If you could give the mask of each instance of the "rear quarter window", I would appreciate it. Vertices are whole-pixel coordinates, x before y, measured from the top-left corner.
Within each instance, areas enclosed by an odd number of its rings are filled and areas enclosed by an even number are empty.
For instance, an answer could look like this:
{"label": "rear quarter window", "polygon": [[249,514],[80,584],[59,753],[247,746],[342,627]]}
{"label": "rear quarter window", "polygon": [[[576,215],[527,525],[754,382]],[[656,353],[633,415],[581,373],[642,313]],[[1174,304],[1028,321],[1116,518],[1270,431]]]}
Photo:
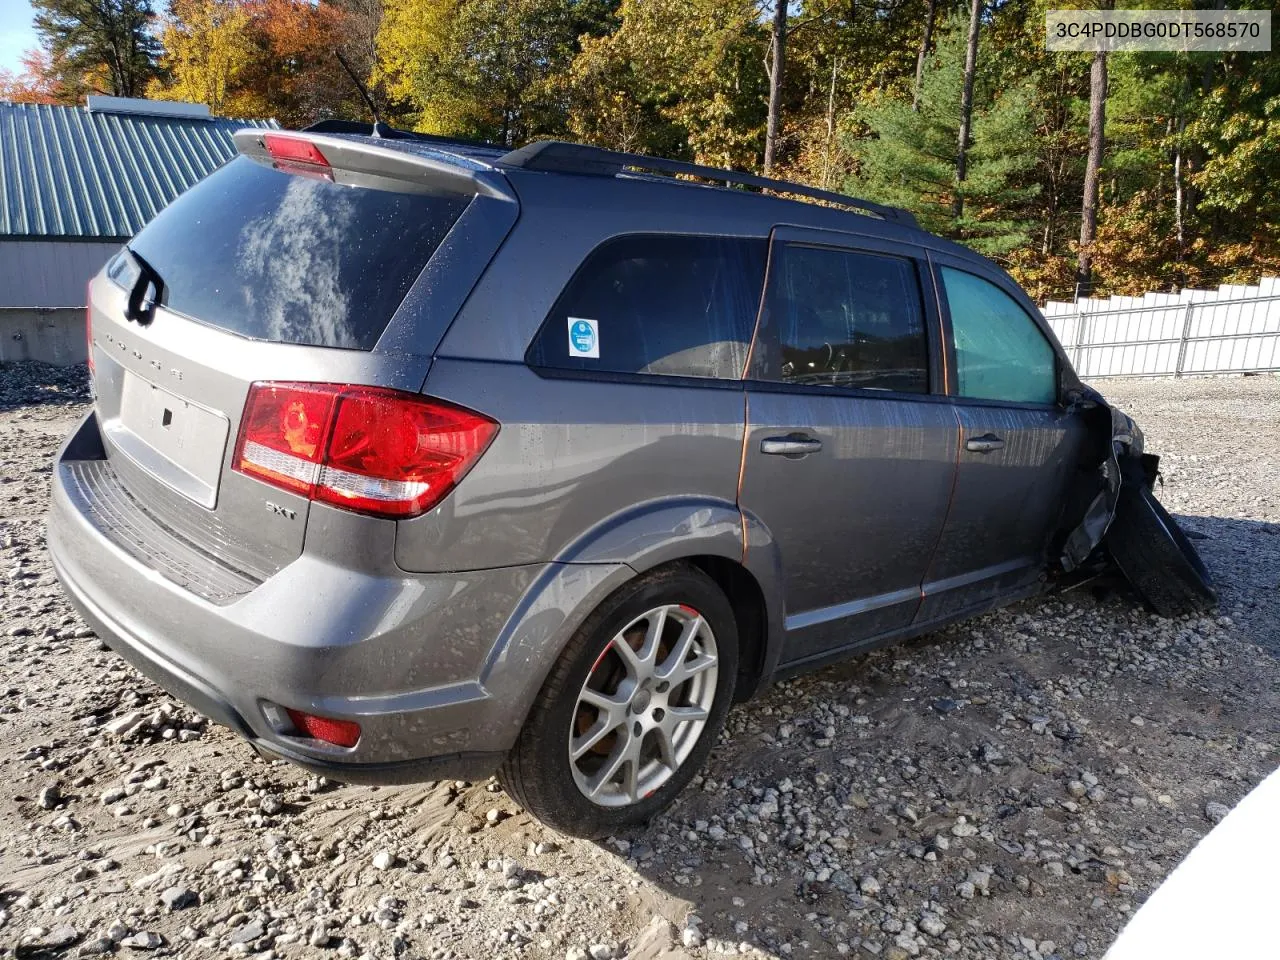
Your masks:
{"label": "rear quarter window", "polygon": [[[374,346],[412,284],[472,198],[458,193],[401,192],[336,184],[327,180],[281,172],[247,158],[237,158],[176,199],[127,245],[147,262],[164,281],[162,301],[168,308],[196,320],[251,339],[367,350]],[[116,268],[108,274],[126,286],[130,272]]]}
{"label": "rear quarter window", "polygon": [[659,235],[631,235],[610,239],[590,254],[562,293],[528,351],[527,360],[533,367],[587,372],[725,379],[742,377],[763,286],[767,247],[765,239]]}

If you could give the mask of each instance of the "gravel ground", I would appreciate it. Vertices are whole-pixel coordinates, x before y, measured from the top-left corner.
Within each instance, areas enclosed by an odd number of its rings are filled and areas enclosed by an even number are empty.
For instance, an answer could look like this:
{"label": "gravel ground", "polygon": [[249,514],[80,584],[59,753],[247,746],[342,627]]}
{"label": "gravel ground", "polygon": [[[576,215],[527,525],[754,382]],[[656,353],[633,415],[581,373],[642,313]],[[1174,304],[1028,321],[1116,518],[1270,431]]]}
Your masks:
{"label": "gravel ground", "polygon": [[569,958],[746,956],[1036,958],[1100,957],[1128,916],[1218,818],[1280,761],[1280,640],[1280,378],[1102,383],[1145,428],[1150,449],[1164,454],[1162,498],[1193,532],[1223,592],[1214,615],[1169,621],[1144,613],[1123,590],[1088,588],[1022,605],[777,686],[762,700],[737,708],[704,776],[650,828],[595,844],[554,835],[518,811],[494,784],[440,783],[384,789],[339,786],[260,759],[232,735],[203,721],[107,652],[62,598],[42,546],[51,456],[85,402],[81,371],[0,365],[0,953],[28,958],[100,954],[287,957]]}

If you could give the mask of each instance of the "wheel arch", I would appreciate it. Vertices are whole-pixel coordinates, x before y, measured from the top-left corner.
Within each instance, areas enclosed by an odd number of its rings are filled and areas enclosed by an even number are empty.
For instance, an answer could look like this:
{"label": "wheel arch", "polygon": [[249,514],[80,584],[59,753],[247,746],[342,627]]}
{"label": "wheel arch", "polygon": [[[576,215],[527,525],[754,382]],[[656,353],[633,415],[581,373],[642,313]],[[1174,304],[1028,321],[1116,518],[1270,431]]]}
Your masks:
{"label": "wheel arch", "polygon": [[[777,548],[761,524],[730,501],[706,497],[667,498],[642,504],[608,519],[579,538],[549,565],[514,613],[493,646],[481,680],[491,695],[512,706],[514,731],[523,724],[536,695],[576,630],[610,595],[635,578],[667,565],[687,563],[709,576],[726,595],[734,612],[740,640],[739,667],[734,700],[750,699],[767,686],[779,661],[784,627]],[[750,562],[745,563],[744,532],[751,545]]]}

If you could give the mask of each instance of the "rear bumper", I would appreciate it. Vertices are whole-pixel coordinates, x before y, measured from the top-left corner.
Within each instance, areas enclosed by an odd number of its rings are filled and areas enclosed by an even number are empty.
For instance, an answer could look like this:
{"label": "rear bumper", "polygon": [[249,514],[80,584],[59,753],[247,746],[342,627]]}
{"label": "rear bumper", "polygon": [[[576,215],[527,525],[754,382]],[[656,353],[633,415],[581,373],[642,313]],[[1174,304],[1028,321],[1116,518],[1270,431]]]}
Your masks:
{"label": "rear bumper", "polygon": [[[213,720],[227,726],[262,750],[342,781],[387,783],[446,778],[476,779],[493,771],[515,739],[528,707],[575,620],[563,607],[563,585],[553,563],[459,573],[409,574],[388,563],[372,572],[347,567],[333,557],[303,554],[234,602],[216,604],[174,582],[116,543],[70,487],[73,461],[91,447],[84,434],[98,429],[91,413],[60,451],[53,478],[49,547],[54,568],[71,600],[104,641],[148,677]],[[350,750],[294,736],[276,726],[274,705],[357,721],[363,734]],[[570,578],[600,587],[613,571],[576,569]],[[538,597],[559,590],[554,611]],[[367,553],[354,544],[353,557]]]}

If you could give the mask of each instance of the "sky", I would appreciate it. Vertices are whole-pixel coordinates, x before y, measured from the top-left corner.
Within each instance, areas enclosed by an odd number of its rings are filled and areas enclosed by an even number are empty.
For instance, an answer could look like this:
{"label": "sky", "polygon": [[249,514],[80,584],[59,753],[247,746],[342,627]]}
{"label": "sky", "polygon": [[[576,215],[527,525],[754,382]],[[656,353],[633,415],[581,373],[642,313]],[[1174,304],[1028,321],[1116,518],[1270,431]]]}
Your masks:
{"label": "sky", "polygon": [[27,0],[0,0],[0,69],[8,69],[16,72],[21,70],[20,58],[23,52],[37,45],[37,39],[31,24],[33,12]]}

